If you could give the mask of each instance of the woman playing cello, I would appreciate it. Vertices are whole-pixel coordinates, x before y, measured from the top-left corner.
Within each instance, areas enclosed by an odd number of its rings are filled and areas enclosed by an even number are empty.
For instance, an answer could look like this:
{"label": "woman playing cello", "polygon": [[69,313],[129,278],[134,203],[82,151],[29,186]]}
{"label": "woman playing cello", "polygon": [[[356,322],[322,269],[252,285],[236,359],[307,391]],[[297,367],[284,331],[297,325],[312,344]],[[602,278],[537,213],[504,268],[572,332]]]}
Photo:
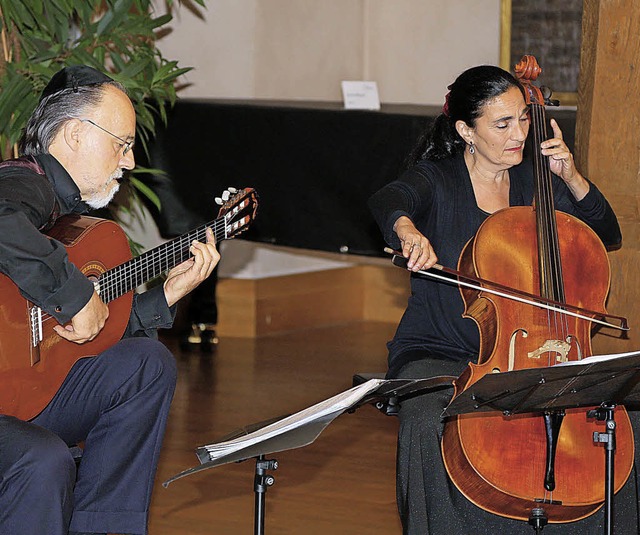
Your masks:
{"label": "woman playing cello", "polygon": [[[530,124],[529,109],[519,82],[508,72],[494,66],[479,66],[464,71],[449,88],[442,111],[415,151],[409,169],[398,178],[373,195],[369,204],[388,244],[408,259],[408,268],[413,272],[430,268],[437,262],[455,269],[464,246],[491,214],[510,206],[531,206],[534,196],[533,166],[522,156]],[[403,401],[399,413],[400,424],[397,459],[397,501],[405,535],[526,533],[530,529],[525,522],[495,515],[474,505],[462,495],[447,476],[441,452],[443,425],[440,415],[451,398],[452,388]],[[477,362],[480,342],[477,324],[464,314],[465,308],[459,288],[413,274],[411,278],[411,296],[394,338],[389,344],[389,378],[421,378],[442,375],[460,376],[469,362]],[[553,195],[556,209],[574,216],[587,224],[607,247],[620,246],[621,235],[616,216],[601,192],[578,171],[557,123],[552,119],[553,138],[540,144],[542,156],[548,159],[553,178]],[[639,533],[637,483],[634,469],[632,475],[616,496],[615,533]],[[547,525],[543,533],[602,534],[602,516],[596,514],[571,523]],[[596,457],[594,464],[604,463],[603,457]]]}

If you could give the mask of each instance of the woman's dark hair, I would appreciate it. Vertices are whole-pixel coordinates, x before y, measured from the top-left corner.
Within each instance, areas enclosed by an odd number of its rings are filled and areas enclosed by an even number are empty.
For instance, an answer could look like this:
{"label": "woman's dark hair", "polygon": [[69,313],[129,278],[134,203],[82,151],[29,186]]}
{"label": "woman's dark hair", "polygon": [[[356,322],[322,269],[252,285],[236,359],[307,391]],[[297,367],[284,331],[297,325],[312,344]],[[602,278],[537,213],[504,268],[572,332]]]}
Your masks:
{"label": "woman's dark hair", "polygon": [[448,87],[450,91],[446,98],[445,106],[442,113],[438,115],[433,123],[422,135],[407,159],[408,166],[414,165],[418,161],[423,159],[432,160],[440,160],[464,151],[465,143],[458,133],[455,127],[456,122],[461,120],[471,127],[475,127],[477,118],[482,114],[482,109],[487,102],[504,93],[512,87],[516,87],[522,91],[521,86],[514,76],[499,67],[485,65],[471,68],[465,71]]}

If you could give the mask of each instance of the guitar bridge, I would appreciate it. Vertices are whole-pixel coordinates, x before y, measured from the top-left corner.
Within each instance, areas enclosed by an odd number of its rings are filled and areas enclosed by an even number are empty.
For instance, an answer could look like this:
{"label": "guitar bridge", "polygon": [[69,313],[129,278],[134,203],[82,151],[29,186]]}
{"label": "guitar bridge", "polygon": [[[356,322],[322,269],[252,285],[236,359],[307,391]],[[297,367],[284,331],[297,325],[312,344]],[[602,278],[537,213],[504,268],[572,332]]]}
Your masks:
{"label": "guitar bridge", "polygon": [[31,341],[32,347],[36,348],[43,339],[42,318],[42,309],[36,306],[32,306],[30,310],[31,336]]}
{"label": "guitar bridge", "polygon": [[32,347],[31,354],[31,366],[33,366],[40,362],[40,355],[39,344],[43,339],[42,316],[42,308],[33,305],[30,309],[30,315],[31,343]]}

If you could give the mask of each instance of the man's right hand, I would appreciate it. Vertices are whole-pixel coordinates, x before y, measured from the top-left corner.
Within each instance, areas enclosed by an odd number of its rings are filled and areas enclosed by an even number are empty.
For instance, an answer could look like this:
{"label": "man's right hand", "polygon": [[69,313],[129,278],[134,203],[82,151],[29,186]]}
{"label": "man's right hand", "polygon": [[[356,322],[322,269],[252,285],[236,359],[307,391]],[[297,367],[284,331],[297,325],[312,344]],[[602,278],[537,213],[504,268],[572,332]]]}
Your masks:
{"label": "man's right hand", "polygon": [[97,336],[104,326],[109,314],[109,309],[94,290],[92,297],[82,309],[72,318],[70,323],[64,326],[58,325],[54,327],[55,332],[63,338],[74,343],[81,344],[92,340]]}

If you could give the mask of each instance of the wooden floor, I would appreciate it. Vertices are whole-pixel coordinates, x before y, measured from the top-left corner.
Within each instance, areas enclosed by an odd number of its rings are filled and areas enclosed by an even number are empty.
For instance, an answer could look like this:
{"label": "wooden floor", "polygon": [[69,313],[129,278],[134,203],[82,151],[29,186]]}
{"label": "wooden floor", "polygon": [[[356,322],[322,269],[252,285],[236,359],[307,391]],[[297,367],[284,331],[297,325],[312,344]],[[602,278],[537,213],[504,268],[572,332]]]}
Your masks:
{"label": "wooden floor", "polygon": [[[253,534],[254,500],[253,484],[255,463],[251,461],[220,466],[180,479],[164,489],[161,482],[188,468],[199,465],[194,451],[197,446],[211,443],[243,426],[298,411],[349,388],[353,374],[359,372],[384,372],[386,363],[385,342],[392,337],[395,325],[383,323],[358,323],[345,326],[300,331],[288,334],[258,338],[222,338],[214,355],[204,356],[197,352],[181,352],[172,334],[163,338],[177,357],[179,378],[154,490],[150,528],[151,535]],[[280,465],[273,473],[276,481],[266,494],[266,535],[285,534],[326,535],[401,534],[395,503],[395,450],[397,419],[384,415],[367,405],[352,414],[341,414],[310,446],[271,455]]]}

